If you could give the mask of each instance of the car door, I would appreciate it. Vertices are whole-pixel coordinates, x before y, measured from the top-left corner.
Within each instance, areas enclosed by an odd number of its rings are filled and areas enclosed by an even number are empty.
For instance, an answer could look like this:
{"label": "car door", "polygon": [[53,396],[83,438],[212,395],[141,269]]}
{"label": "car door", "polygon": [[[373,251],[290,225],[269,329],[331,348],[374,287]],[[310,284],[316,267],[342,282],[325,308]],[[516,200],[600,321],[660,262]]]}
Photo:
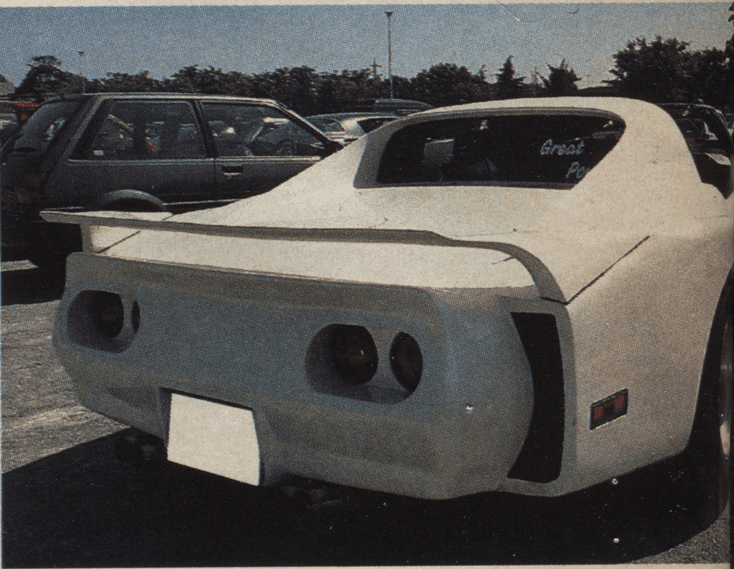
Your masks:
{"label": "car door", "polygon": [[273,107],[253,103],[225,102],[202,102],[203,115],[211,133],[217,155],[215,163],[218,199],[240,199],[261,193],[271,189],[317,162],[332,150],[327,139],[320,138],[292,117]]}
{"label": "car door", "polygon": [[119,190],[136,190],[156,197],[176,209],[194,203],[210,200],[215,192],[216,181],[213,156],[208,155],[203,134],[191,100],[139,100],[121,99],[108,101],[102,105],[69,158],[61,161],[53,173],[49,185],[63,195],[65,204],[82,205],[92,203],[101,196]]}

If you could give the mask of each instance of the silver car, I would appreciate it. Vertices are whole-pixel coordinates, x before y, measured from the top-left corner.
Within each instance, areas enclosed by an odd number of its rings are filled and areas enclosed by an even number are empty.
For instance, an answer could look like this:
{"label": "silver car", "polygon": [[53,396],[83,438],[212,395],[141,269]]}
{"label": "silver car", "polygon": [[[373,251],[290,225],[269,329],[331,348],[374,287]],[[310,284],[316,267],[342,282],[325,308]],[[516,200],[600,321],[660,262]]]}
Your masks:
{"label": "silver car", "polygon": [[396,120],[398,117],[394,115],[383,113],[336,113],[334,114],[326,114],[307,117],[307,120],[317,127],[333,140],[349,143],[372,131],[386,123]]}

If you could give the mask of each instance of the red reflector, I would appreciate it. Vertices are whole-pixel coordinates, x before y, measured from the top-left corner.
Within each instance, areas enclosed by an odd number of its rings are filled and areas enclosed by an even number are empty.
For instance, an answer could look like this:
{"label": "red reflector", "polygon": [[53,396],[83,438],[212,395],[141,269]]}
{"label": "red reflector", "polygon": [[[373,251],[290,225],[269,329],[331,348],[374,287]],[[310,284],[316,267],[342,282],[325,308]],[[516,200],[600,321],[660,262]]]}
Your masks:
{"label": "red reflector", "polygon": [[593,403],[591,407],[591,414],[590,429],[594,429],[602,425],[618,418],[626,414],[628,405],[628,390],[625,389],[597,402]]}

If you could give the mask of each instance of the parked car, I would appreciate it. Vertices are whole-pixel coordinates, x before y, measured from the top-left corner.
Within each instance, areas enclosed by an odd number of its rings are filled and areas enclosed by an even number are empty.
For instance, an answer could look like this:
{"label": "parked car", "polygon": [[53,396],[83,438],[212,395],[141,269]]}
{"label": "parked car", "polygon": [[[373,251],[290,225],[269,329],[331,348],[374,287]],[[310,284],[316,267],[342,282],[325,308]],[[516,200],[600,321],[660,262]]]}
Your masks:
{"label": "parked car", "polygon": [[731,167],[730,157],[734,144],[724,114],[712,107],[699,104],[660,104],[674,118],[685,138],[703,181],[713,184],[721,188],[726,187],[730,181]]}
{"label": "parked car", "polygon": [[333,139],[345,143],[350,143],[388,122],[396,120],[398,116],[381,113],[335,113],[331,114],[316,115],[307,117],[307,120],[318,127],[328,136]]}
{"label": "parked car", "polygon": [[8,140],[18,127],[26,121],[40,105],[39,103],[16,101],[0,101],[0,147]]}
{"label": "parked car", "polygon": [[657,106],[636,100],[580,97],[516,100],[474,104],[426,112],[387,124],[268,193],[217,209],[183,214],[43,213],[46,220],[80,225],[86,234],[85,252],[71,256],[54,331],[54,346],[84,406],[166,441],[169,460],[253,484],[276,485],[286,474],[413,497],[441,499],[492,491],[551,497],[571,493],[679,455],[684,470],[725,502],[728,485],[717,486],[726,465],[731,424],[734,277],[732,181],[720,188],[703,182],[682,133],[670,115]]}
{"label": "parked car", "polygon": [[401,116],[432,109],[432,106],[421,101],[405,99],[388,98],[382,99],[365,99],[361,100],[354,106],[353,111],[358,112],[366,112],[389,113]]}
{"label": "parked car", "polygon": [[[46,102],[3,148],[2,187],[2,256],[27,257],[40,266],[57,266],[69,251],[82,249],[78,233],[43,221],[37,213],[44,208],[110,209],[140,211],[182,211],[213,207],[267,191],[342,147],[305,120],[273,101],[191,94],[104,94],[64,96]],[[263,139],[272,130],[285,124],[305,143],[285,154]]]}

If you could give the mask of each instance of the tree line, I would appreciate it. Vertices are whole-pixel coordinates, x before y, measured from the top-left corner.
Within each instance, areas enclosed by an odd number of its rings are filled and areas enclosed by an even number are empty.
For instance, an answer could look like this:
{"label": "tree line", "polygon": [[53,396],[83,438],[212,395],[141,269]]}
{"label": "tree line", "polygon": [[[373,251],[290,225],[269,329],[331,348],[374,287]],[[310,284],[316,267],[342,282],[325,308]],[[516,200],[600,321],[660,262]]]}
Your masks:
{"label": "tree line", "polygon": [[[734,34],[723,50],[711,48],[699,51],[689,50],[689,43],[674,38],[636,39],[614,55],[613,79],[604,81],[604,86],[579,89],[581,79],[565,59],[557,66],[548,65],[547,76],[541,76],[536,69],[531,78],[516,76],[512,54],[494,74],[489,74],[485,65],[475,74],[464,66],[451,63],[438,63],[410,78],[393,75],[393,91],[395,98],[419,100],[437,107],[482,101],[523,97],[590,95],[624,96],[655,102],[701,102],[728,111],[734,111]],[[186,67],[161,81],[152,77],[147,70],[134,74],[115,72],[104,78],[88,79],[61,69],[62,62],[52,54],[32,58],[27,74],[12,96],[17,99],[42,101],[52,95],[88,92],[183,92],[273,98],[304,115],[346,111],[363,99],[390,97],[390,83],[387,78],[377,76],[369,69],[322,72],[307,66],[284,68],[256,75],[195,65]],[[734,12],[734,2],[728,10]],[[728,20],[734,23],[734,13]]]}

